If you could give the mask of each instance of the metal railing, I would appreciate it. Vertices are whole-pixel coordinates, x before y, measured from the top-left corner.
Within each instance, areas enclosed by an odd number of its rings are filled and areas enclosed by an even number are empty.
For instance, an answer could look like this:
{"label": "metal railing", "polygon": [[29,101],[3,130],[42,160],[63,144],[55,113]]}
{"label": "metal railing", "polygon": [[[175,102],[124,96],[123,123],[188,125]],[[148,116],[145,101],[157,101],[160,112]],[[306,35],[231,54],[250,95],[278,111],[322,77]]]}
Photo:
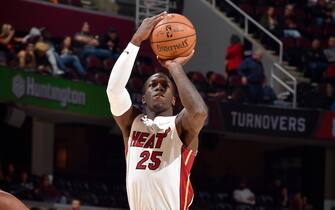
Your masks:
{"label": "metal railing", "polygon": [[136,27],[138,27],[143,20],[147,17],[150,17],[164,11],[169,11],[169,7],[170,3],[169,0],[136,0],[136,17],[135,21],[136,23]]}
{"label": "metal railing", "polygon": [[[271,69],[271,78],[270,83],[271,87],[274,87],[274,82],[276,82],[281,85],[288,91],[292,94],[292,107],[295,108],[296,108],[297,102],[297,79],[293,76],[286,70],[280,65],[278,63],[274,63]],[[278,76],[277,75],[275,70],[279,70],[281,73],[285,74],[288,78],[292,80],[292,86],[294,87],[290,87],[283,79]]]}
{"label": "metal railing", "polygon": [[[282,41],[261,25],[255,20],[247,14],[231,1],[229,0],[223,0],[227,3],[239,13],[244,17],[244,33],[245,35],[249,35],[249,22],[253,23],[254,25],[268,36],[273,40],[279,45],[279,61],[278,59],[279,64],[282,64],[283,58],[283,45]],[[216,7],[216,0],[209,0],[213,6],[215,9]]]}

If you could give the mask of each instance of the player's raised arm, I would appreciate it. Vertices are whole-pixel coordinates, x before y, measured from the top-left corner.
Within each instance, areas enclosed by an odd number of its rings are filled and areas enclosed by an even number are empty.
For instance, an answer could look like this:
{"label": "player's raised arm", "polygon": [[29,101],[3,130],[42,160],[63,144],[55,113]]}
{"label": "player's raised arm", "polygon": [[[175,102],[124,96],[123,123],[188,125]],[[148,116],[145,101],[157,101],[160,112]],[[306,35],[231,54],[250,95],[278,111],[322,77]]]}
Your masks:
{"label": "player's raised arm", "polygon": [[3,191],[0,190],[0,209],[7,210],[29,210],[22,202],[12,195]]}
{"label": "player's raised arm", "polygon": [[131,74],[132,69],[142,41],[146,40],[149,36],[152,30],[157,23],[162,19],[166,12],[161,13],[161,14],[145,19],[137,30],[133,36],[131,41],[116,62],[112,70],[109,80],[106,92],[108,96],[111,111],[117,123],[121,129],[124,136],[129,135],[129,130],[132,122],[138,113],[138,112],[132,105],[129,93],[125,88]]}
{"label": "player's raised arm", "polygon": [[185,145],[190,149],[196,152],[198,145],[198,135],[207,117],[208,112],[207,107],[201,96],[190,80],[188,78],[183,69],[182,65],[186,64],[192,57],[194,52],[192,52],[189,56],[185,57],[179,57],[173,60],[161,61],[159,62],[168,69],[176,85],[182,104],[184,108],[178,115],[176,119],[176,125],[178,130],[179,136],[183,137],[182,140]]}

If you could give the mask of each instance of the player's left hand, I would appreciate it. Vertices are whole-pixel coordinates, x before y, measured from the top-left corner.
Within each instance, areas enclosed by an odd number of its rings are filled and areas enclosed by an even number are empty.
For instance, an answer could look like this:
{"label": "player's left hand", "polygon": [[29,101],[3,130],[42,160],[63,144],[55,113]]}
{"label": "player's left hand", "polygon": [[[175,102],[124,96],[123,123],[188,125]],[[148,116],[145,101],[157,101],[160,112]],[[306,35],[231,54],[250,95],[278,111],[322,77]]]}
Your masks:
{"label": "player's left hand", "polygon": [[143,41],[149,38],[150,34],[151,34],[154,27],[162,20],[163,20],[167,13],[166,11],[163,12],[157,15],[151,17],[145,18],[133,36],[131,41],[134,45],[139,46],[140,46]]}

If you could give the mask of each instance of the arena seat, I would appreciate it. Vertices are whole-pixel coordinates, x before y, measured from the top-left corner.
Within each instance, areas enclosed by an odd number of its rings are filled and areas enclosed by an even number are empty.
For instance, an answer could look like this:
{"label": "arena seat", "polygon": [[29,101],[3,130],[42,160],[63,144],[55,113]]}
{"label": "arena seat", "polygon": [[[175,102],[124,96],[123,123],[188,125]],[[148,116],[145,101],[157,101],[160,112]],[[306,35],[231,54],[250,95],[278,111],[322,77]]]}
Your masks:
{"label": "arena seat", "polygon": [[86,68],[90,70],[100,70],[104,68],[102,61],[98,57],[94,56],[88,56],[86,59]]}
{"label": "arena seat", "polygon": [[226,80],[223,75],[216,73],[214,73],[213,81],[212,81],[214,86],[218,88],[224,88],[224,87],[226,84]]}
{"label": "arena seat", "polygon": [[103,62],[104,68],[106,72],[111,72],[112,69],[115,63],[115,60],[110,58],[109,59],[105,59]]}

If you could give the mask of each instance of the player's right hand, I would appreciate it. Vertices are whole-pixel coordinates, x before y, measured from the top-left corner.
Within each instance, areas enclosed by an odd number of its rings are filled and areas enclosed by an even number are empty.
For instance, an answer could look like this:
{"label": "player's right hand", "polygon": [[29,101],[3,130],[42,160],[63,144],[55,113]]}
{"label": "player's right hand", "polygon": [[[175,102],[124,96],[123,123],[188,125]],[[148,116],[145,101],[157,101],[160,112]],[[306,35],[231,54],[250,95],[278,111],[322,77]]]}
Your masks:
{"label": "player's right hand", "polygon": [[164,67],[168,69],[172,68],[170,67],[176,64],[183,66],[184,65],[193,57],[195,51],[193,50],[190,54],[190,55],[183,57],[178,57],[172,60],[164,60],[160,59],[157,55],[158,62]]}
{"label": "player's right hand", "polygon": [[131,41],[134,45],[139,46],[140,46],[141,42],[149,38],[150,35],[152,31],[156,24],[164,18],[167,13],[166,11],[163,12],[157,15],[147,18],[145,18],[133,36]]}

